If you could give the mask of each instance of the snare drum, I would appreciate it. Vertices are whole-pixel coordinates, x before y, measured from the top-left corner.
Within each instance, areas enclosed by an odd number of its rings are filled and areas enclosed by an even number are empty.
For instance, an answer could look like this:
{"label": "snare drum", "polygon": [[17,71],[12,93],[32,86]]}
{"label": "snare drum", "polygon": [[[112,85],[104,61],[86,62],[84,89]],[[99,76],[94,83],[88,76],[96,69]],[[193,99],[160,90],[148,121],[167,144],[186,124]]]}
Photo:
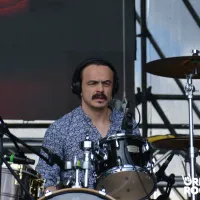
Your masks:
{"label": "snare drum", "polygon": [[151,154],[147,140],[139,136],[131,135],[129,134],[120,133],[104,138],[98,142],[99,148],[108,155],[108,160],[102,160],[98,159],[95,161],[95,165],[97,176],[96,190],[105,189],[106,193],[112,196],[116,199],[125,199],[127,200],[148,198],[152,194],[155,189],[156,184],[156,180],[152,170]]}
{"label": "snare drum", "polygon": [[[18,176],[23,184],[29,192],[34,199],[37,199],[42,191],[41,192],[43,185],[43,179],[41,179],[39,174],[29,166],[27,165],[11,164],[10,166]],[[2,183],[1,190],[0,199],[3,200],[25,200],[29,199],[28,197],[22,188],[14,177],[9,170],[5,165],[2,166],[2,170],[1,185]]]}
{"label": "snare drum", "polygon": [[67,188],[69,189],[64,189],[56,191],[51,194],[40,198],[39,200],[48,200],[46,199],[55,200],[115,200],[115,199],[109,196],[102,192],[90,189],[84,188]]}

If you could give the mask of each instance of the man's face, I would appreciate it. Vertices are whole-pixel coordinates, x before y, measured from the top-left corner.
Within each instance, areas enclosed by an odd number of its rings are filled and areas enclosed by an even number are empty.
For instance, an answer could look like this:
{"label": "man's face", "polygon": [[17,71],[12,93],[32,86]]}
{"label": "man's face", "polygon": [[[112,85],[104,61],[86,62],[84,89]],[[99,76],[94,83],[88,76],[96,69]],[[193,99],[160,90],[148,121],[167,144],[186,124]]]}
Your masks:
{"label": "man's face", "polygon": [[113,74],[112,70],[108,67],[107,66],[95,65],[93,64],[88,66],[83,70],[82,75],[82,94],[81,92],[82,98],[82,105],[83,103],[86,105],[90,107],[97,108],[103,108],[107,107],[109,102],[112,98],[113,80]]}

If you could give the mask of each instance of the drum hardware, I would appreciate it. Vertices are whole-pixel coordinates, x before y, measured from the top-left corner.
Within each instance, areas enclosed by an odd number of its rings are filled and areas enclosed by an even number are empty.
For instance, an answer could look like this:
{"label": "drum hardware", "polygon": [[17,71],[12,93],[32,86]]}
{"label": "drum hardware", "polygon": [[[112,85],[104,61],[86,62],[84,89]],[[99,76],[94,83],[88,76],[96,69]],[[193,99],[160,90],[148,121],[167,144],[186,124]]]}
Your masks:
{"label": "drum hardware", "polygon": [[108,152],[107,154],[108,149],[106,148],[108,148],[107,144],[103,144],[103,146],[101,149],[99,146],[99,140],[95,146],[94,144],[93,154],[91,154],[95,157],[91,160],[94,161],[95,159],[98,160],[100,162],[102,162],[108,159]]}
{"label": "drum hardware", "polygon": [[115,144],[116,148],[119,148],[119,143],[117,139],[117,134],[115,134],[116,138],[115,140]]}
{"label": "drum hardware", "polygon": [[[189,135],[190,141],[189,139],[190,165],[190,171],[191,179],[194,180],[194,178],[196,175],[195,169],[196,159],[194,143],[194,135],[193,130],[194,126],[193,121],[193,109],[192,105],[193,93],[194,92],[196,91],[194,86],[192,83],[192,79],[199,79],[200,77],[200,57],[199,55],[200,51],[195,49],[193,50],[192,51],[192,56],[177,57],[164,59],[150,62],[146,64],[146,71],[152,74],[166,77],[179,78],[186,78],[187,81],[185,87],[185,92],[187,96],[188,100],[189,128]],[[192,200],[195,200],[196,198],[194,194],[192,194]],[[195,187],[194,182],[193,180],[192,182],[192,187]]]}
{"label": "drum hardware", "polygon": [[[88,186],[89,177],[88,176],[89,170],[91,167],[91,162],[94,156],[92,153],[94,146],[93,142],[89,140],[89,136],[87,133],[85,139],[82,143],[81,141],[80,146],[81,148],[84,152],[84,161],[82,162],[76,158],[78,157],[76,155],[74,158],[73,165],[71,161],[64,161],[56,154],[55,154],[50,150],[45,147],[42,147],[42,148],[48,155],[48,164],[52,165],[56,164],[62,168],[63,170],[74,169],[75,171],[75,180],[72,179],[72,178],[64,180],[64,182],[58,184],[58,186],[59,188],[71,186],[73,188],[82,188],[82,185],[79,179],[79,172],[80,170],[84,170],[85,171],[84,176],[84,181],[83,186],[87,188]],[[100,152],[99,150],[98,154]]]}
{"label": "drum hardware", "polygon": [[84,160],[82,165],[82,169],[86,170],[85,171],[84,178],[84,187],[86,187],[87,189],[88,185],[89,178],[88,176],[89,170],[91,167],[91,152],[94,146],[94,143],[93,142],[89,140],[89,136],[87,133],[86,136],[85,141],[81,142],[81,148],[84,152]]}
{"label": "drum hardware", "polygon": [[64,179],[62,183],[60,184],[62,184],[61,187],[56,186],[58,187],[55,188],[59,189],[68,188],[72,188],[73,184],[74,186],[74,181],[71,175],[69,178]]}
{"label": "drum hardware", "polygon": [[[194,134],[193,129],[193,111],[192,104],[193,92],[195,91],[195,87],[192,84],[192,77],[197,74],[198,74],[199,76],[197,67],[195,67],[195,72],[187,75],[186,77],[187,79],[187,83],[185,89],[186,94],[188,97],[189,116],[190,132],[190,146],[189,150],[190,154],[190,169],[191,179],[194,180],[194,179],[196,175],[195,168],[196,160],[196,156],[197,156],[194,152],[198,150],[194,147],[193,141],[194,143],[193,134]],[[191,194],[192,198],[194,200],[196,199],[195,194]],[[196,186],[193,180],[192,182],[192,187]]]}
{"label": "drum hardware", "polygon": [[37,179],[33,179],[30,184],[29,193],[34,197],[38,199],[40,197],[44,190],[44,181],[45,183],[44,179],[42,179],[41,177]]}
{"label": "drum hardware", "polygon": [[76,156],[75,155],[74,162],[75,176],[75,182],[73,186],[72,184],[72,188],[82,188],[81,184],[79,180],[79,171],[81,167],[81,163],[79,159],[78,161]]}

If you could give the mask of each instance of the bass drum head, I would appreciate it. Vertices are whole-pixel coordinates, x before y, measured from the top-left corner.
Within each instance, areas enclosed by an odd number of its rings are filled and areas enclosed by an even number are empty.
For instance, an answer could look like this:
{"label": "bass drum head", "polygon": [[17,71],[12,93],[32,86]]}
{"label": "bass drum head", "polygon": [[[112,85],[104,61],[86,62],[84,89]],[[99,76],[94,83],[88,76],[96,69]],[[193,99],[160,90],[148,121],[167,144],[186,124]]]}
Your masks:
{"label": "bass drum head", "polygon": [[111,196],[104,194],[106,195],[100,193],[99,191],[85,188],[70,188],[66,189],[62,189],[54,192],[50,195],[49,196],[45,196],[39,199],[40,200],[48,200],[46,199],[53,200],[115,200],[114,198],[110,197]]}
{"label": "bass drum head", "polygon": [[152,193],[154,192],[155,188],[155,181],[154,177],[150,175],[146,170],[146,173],[143,169],[139,168],[138,167],[137,172],[129,169],[128,168],[124,168],[120,169],[119,168],[112,171],[108,172],[104,175],[101,176],[97,181],[96,189],[100,191],[103,187],[105,189],[106,193],[110,195],[116,199],[123,200],[131,200],[135,199],[139,200],[149,198]]}

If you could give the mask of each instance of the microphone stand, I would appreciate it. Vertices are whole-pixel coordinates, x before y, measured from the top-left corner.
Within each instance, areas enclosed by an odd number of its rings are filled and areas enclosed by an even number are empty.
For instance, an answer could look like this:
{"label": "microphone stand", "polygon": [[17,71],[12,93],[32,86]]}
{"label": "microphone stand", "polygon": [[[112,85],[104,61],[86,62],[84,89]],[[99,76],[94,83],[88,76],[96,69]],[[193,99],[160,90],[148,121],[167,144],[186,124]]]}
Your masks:
{"label": "microphone stand", "polygon": [[30,151],[38,156],[46,162],[48,163],[48,159],[46,157],[39,153],[35,150],[33,149],[34,148],[28,145],[20,139],[15,136],[11,133],[7,127],[7,124],[3,123],[3,126],[4,124],[2,131],[3,129],[4,134],[6,134],[14,143],[17,148],[20,149],[18,145],[17,146],[17,142],[21,144],[25,147]]}
{"label": "microphone stand", "polygon": [[[5,132],[9,132],[9,131],[1,116],[0,117],[0,154],[3,155],[3,138],[5,130],[7,131]],[[4,160],[0,159],[0,196],[1,194],[1,190],[2,186],[1,188],[2,184],[1,182],[2,176],[2,167],[3,161]],[[23,153],[16,142],[15,142],[13,138],[11,136],[10,140],[11,139],[15,146],[18,150],[21,155]]]}

